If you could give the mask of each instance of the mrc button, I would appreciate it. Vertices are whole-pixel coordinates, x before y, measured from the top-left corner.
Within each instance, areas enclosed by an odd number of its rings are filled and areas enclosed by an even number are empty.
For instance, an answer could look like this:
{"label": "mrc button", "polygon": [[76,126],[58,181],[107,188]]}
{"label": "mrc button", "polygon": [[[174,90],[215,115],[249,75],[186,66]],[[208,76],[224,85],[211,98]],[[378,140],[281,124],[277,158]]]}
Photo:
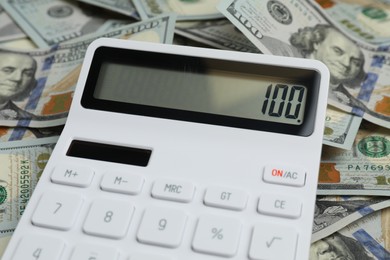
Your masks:
{"label": "mrc button", "polygon": [[265,182],[293,186],[304,186],[305,183],[306,173],[305,171],[301,169],[288,167],[277,165],[269,165],[265,167],[263,175],[263,179]]}

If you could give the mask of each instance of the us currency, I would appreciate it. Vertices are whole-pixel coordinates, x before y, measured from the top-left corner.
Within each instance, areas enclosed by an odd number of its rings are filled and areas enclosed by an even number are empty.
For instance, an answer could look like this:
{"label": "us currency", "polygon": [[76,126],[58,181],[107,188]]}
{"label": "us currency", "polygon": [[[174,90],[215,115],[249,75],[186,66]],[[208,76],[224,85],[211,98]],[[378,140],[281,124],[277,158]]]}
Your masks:
{"label": "us currency", "polygon": [[328,197],[322,198],[317,198],[316,202],[312,232],[312,242],[314,242],[328,236],[337,231],[343,228],[347,225],[373,212],[381,210],[390,206],[390,200],[386,197],[361,197],[357,198],[351,197],[347,197],[347,199],[340,199],[342,198],[333,196],[330,200]]}
{"label": "us currency", "polygon": [[[28,97],[20,101],[12,101],[13,106],[17,106],[19,110],[23,110],[23,116],[19,116],[18,113],[9,108],[0,110],[0,125],[5,126],[44,127],[49,127],[61,125],[65,123],[72,99],[73,93],[78,77],[87,47],[94,40],[101,37],[107,37],[166,43],[172,43],[175,20],[175,16],[160,16],[148,20],[118,28],[102,34],[90,34],[84,38],[80,37],[77,41],[65,44],[61,44],[55,48],[47,49],[32,50],[24,52],[16,51],[32,58],[36,61],[37,67],[35,78],[37,83]],[[11,50],[2,50],[5,52],[11,52]]]}
{"label": "us currency", "polygon": [[48,160],[59,137],[51,137],[47,138],[28,141],[11,142],[6,144],[2,143],[0,149],[0,246],[0,257],[7,243],[22,215]]}
{"label": "us currency", "polygon": [[[277,55],[299,57],[321,60],[330,70],[330,86],[328,103],[349,113],[353,113],[379,125],[390,128],[390,101],[390,91],[388,87],[388,75],[390,68],[388,64],[389,52],[374,52],[363,48],[326,21],[326,19],[305,0],[282,1],[274,0],[261,1],[249,0],[231,0],[222,2],[218,7],[220,11],[258,47],[263,53]],[[374,92],[381,93],[374,96]]]}
{"label": "us currency", "polygon": [[207,20],[211,19],[222,18],[223,16],[216,8],[216,6],[220,0],[203,0],[193,1],[171,0],[133,0],[133,4],[134,4],[142,20],[153,17],[157,15],[168,14],[173,13],[177,15],[177,20]]}
{"label": "us currency", "polygon": [[213,19],[215,20],[202,21],[180,22],[177,23],[175,29],[175,33],[196,41],[206,44],[219,49],[223,49],[237,51],[245,52],[260,53],[259,49],[255,46],[231,23],[226,19]]}
{"label": "us currency", "polygon": [[1,3],[0,5],[0,42],[12,40],[17,39],[24,38],[27,36],[26,35],[20,28],[9,16],[4,10],[1,6]]}
{"label": "us currency", "polygon": [[390,0],[370,0],[348,1],[343,0],[331,1],[309,0],[323,15],[327,17],[329,21],[342,31],[363,45],[367,45],[371,48],[377,48],[390,45],[390,18]]}
{"label": "us currency", "polygon": [[373,124],[367,121],[363,121],[357,135],[351,150],[344,150],[328,146],[324,146],[322,152],[317,193],[320,195],[361,195],[384,196],[389,196],[390,192],[390,130]]}
{"label": "us currency", "polygon": [[108,18],[107,14],[103,14],[101,10],[97,11],[90,8],[85,8],[78,2],[67,0],[41,0],[27,1],[3,0],[2,5],[7,12],[40,48],[46,48],[74,38],[82,36],[96,31]]}
{"label": "us currency", "polygon": [[62,125],[60,126],[44,128],[38,128],[16,127],[1,127],[0,125],[0,143],[3,142],[23,141],[36,139],[45,138],[53,136],[59,136],[63,130],[63,126]]}
{"label": "us currency", "polygon": [[98,33],[102,33],[107,32],[111,30],[131,24],[137,21],[126,20],[120,19],[109,19],[95,32]]}
{"label": "us currency", "polygon": [[349,150],[351,149],[362,120],[362,118],[342,111],[338,109],[331,106],[327,107],[325,122],[325,127],[323,139],[323,144]]}
{"label": "us currency", "polygon": [[78,0],[78,1],[86,3],[97,6],[116,12],[135,18],[139,18],[137,11],[134,6],[130,0]]}
{"label": "us currency", "polygon": [[99,38],[117,38],[129,40],[143,41],[160,43],[164,43],[171,44],[173,40],[174,34],[174,29],[176,22],[176,16],[173,14],[169,15],[165,15],[157,16],[153,18],[136,23],[121,26],[119,22],[118,25],[112,25],[112,29],[107,29],[103,32],[99,31],[93,34],[90,34],[67,42],[67,44],[76,43],[83,41],[91,42]]}
{"label": "us currency", "polygon": [[21,38],[23,39],[18,39],[10,41],[0,42],[0,48],[3,49],[11,49],[18,50],[16,49],[23,50],[28,50],[37,49],[37,46],[28,38]]}
{"label": "us currency", "polygon": [[387,208],[380,211],[374,212],[348,225],[342,229],[325,238],[317,241],[312,244],[310,250],[310,260],[331,259],[365,260],[385,260],[390,259],[390,208]]}

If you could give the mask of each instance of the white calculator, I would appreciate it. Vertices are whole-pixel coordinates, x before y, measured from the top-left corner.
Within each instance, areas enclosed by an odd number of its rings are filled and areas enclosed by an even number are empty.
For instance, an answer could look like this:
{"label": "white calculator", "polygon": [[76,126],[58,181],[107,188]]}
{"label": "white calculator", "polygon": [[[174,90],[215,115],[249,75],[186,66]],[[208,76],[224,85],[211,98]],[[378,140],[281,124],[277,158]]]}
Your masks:
{"label": "white calculator", "polygon": [[66,125],[5,253],[3,260],[220,260],[224,259],[245,260],[308,260],[321,151],[329,80],[327,67],[318,61],[220,50],[111,39],[98,39],[90,45],[86,54]]}

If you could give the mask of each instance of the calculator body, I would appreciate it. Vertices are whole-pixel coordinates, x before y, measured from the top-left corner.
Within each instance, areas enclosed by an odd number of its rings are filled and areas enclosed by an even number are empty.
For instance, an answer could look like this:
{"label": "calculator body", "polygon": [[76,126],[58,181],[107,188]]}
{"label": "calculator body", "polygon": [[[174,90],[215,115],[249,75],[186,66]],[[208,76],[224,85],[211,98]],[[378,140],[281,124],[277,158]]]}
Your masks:
{"label": "calculator body", "polygon": [[[3,259],[51,259],[114,259],[121,260],[186,259],[190,260],[243,259],[272,259],[295,260],[308,259],[325,116],[329,77],[328,69],[319,61],[179,46],[106,39],[99,39],[90,45],[86,54],[66,125],[13,236]],[[185,81],[194,88],[199,85],[206,86],[211,81],[229,82],[239,79],[236,89],[247,82],[255,86],[257,70],[266,80],[273,79],[272,83],[264,82],[266,89],[258,110],[269,114],[278,112],[277,103],[287,106],[290,96],[290,110],[284,115],[297,118],[292,124],[272,118],[253,119],[251,115],[243,119],[234,113],[242,103],[227,112],[197,110],[197,105],[212,95],[219,95],[218,89],[199,95],[194,91],[187,98],[183,92],[175,95]],[[128,86],[150,80],[139,92],[160,83],[166,88],[179,82],[172,90],[167,104],[156,104],[156,98],[146,95],[140,100],[126,102],[135,93],[111,95],[111,88],[126,80]],[[135,73],[125,76],[129,64],[136,60]],[[256,91],[248,90],[244,100],[256,100]],[[220,104],[234,104],[237,93],[226,98]],[[209,81],[208,71],[214,71],[218,75]],[[184,109],[180,109],[181,104],[176,103],[175,98],[184,100]],[[296,111],[305,105],[303,116]],[[113,68],[105,67],[106,62],[115,64]],[[100,84],[100,73],[107,74]],[[185,107],[194,99],[193,105]],[[141,78],[132,82],[134,77]]]}

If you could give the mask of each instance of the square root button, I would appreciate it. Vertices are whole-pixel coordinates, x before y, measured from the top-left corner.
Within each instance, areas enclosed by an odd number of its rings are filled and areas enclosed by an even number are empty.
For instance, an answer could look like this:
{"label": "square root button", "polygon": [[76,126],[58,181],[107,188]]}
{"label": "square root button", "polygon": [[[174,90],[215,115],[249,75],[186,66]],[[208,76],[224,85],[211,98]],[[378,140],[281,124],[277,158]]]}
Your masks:
{"label": "square root button", "polygon": [[258,223],[254,226],[249,252],[249,258],[252,260],[295,260],[296,250],[298,238],[298,233],[293,227],[279,225],[271,223]]}
{"label": "square root button", "polygon": [[267,165],[264,170],[263,177],[264,182],[279,184],[284,185],[301,187],[305,185],[306,173],[306,171],[302,169],[298,168],[285,166],[281,165]]}

